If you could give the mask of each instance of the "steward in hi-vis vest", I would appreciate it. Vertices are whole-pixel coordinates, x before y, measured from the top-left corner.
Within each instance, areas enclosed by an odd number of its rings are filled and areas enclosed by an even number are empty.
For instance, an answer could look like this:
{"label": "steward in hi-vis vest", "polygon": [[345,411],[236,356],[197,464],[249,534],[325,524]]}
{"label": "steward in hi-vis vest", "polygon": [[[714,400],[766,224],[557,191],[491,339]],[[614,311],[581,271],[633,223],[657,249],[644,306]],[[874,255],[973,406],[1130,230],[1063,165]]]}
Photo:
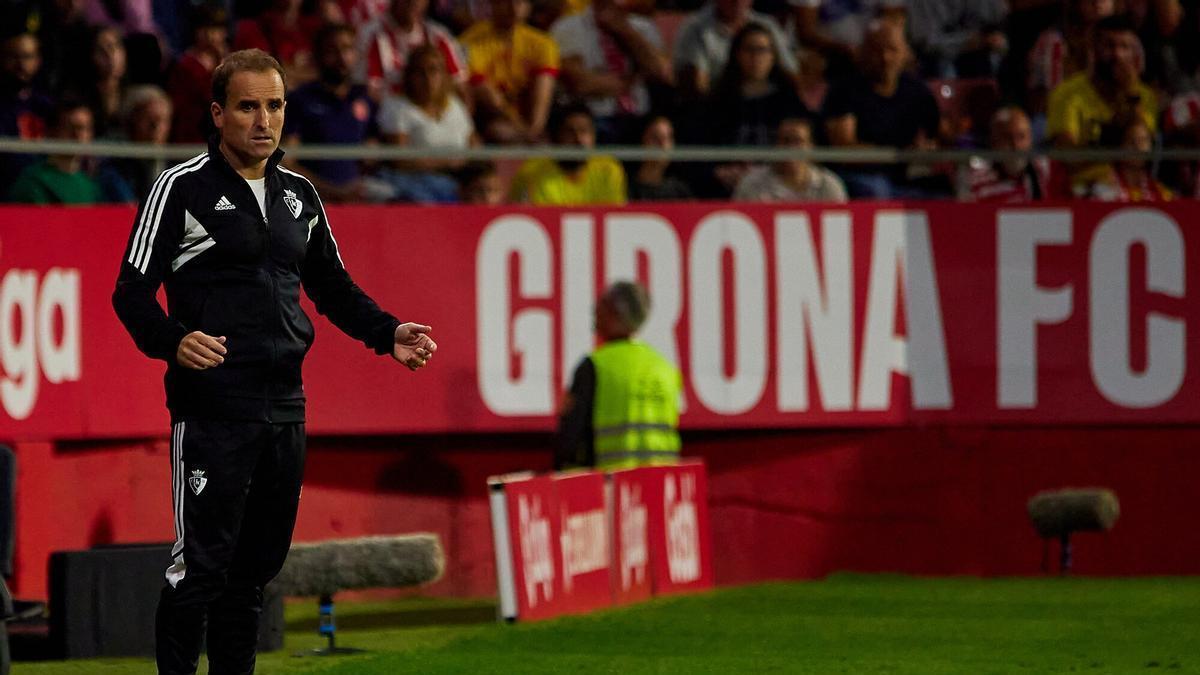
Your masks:
{"label": "steward in hi-vis vest", "polygon": [[641,286],[628,282],[617,282],[608,288],[598,301],[596,308],[596,330],[604,344],[583,360],[576,369],[560,415],[560,445],[555,463],[556,469],[583,466],[612,470],[676,462],[679,456],[678,403],[683,385],[679,370],[647,344],[636,339],[634,335],[645,319],[649,306],[647,294]]}

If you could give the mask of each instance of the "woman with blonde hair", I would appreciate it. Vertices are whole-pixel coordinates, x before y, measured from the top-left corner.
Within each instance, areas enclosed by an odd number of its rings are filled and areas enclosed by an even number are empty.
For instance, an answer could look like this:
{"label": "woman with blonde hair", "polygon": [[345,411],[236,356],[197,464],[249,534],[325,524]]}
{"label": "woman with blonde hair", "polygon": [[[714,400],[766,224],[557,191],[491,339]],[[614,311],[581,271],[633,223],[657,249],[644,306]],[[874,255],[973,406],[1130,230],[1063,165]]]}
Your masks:
{"label": "woman with blonde hair", "polygon": [[[468,109],[455,93],[443,54],[436,47],[427,45],[413,51],[405,67],[403,96],[389,96],[383,101],[378,117],[379,129],[385,141],[397,145],[434,150],[438,149],[471,147],[479,144]],[[462,161],[431,158],[398,162],[380,175],[396,189],[398,200],[424,203],[457,201],[457,183],[446,172],[462,165]]]}

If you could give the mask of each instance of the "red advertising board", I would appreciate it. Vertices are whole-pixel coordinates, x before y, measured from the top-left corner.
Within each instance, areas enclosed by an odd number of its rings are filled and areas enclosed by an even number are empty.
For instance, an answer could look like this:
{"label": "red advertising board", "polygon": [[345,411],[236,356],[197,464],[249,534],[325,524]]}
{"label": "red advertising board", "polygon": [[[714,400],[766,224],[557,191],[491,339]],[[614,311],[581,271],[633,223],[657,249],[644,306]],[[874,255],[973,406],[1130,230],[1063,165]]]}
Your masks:
{"label": "red advertising board", "polygon": [[653,590],[651,577],[649,524],[651,509],[662,501],[655,491],[661,489],[661,481],[651,480],[655,473],[640,469],[633,469],[610,473],[613,546],[613,577],[612,582],[614,601],[620,605],[650,599]]}
{"label": "red advertising board", "polygon": [[535,620],[560,615],[564,610],[559,522],[553,478],[547,475],[508,481],[490,480],[493,534],[496,546],[502,618],[509,619]]}
{"label": "red advertising board", "polygon": [[[617,209],[517,209],[374,207],[330,208],[330,217],[345,261],[357,282],[395,315],[431,324],[441,349],[431,367],[414,374],[372,354],[321,319],[305,371],[310,431],[319,434],[378,434],[549,430],[553,426],[556,402],[577,361],[593,347],[591,310],[594,297],[608,281],[636,277],[647,283],[655,307],[641,335],[681,368],[685,382],[685,429],[946,424],[1032,425],[1185,424],[1200,422],[1200,360],[1191,353],[1200,306],[1189,297],[1200,285],[1200,228],[1200,205],[1187,202],[1150,207],[1076,203],[1029,208],[950,204],[752,205],[633,206]],[[0,208],[0,439],[129,438],[164,435],[167,425],[161,381],[164,366],[139,354],[112,312],[109,299],[134,212],[128,208]]]}
{"label": "red advertising board", "polygon": [[612,604],[610,538],[604,475],[593,472],[561,474],[553,479],[560,521],[563,600],[563,613],[573,613],[592,611]]}
{"label": "red advertising board", "polygon": [[707,496],[707,481],[704,463],[688,462],[676,466],[639,469],[645,474],[644,483],[654,483],[654,497],[659,500],[649,512],[649,533],[654,591],[655,595],[666,595],[707,589],[713,586],[714,580]]}
{"label": "red advertising board", "polygon": [[711,588],[714,580],[705,465],[691,460],[675,466],[634,469],[607,474],[611,491],[606,495],[606,475],[595,472],[574,472],[552,476],[516,475],[489,479],[490,495],[501,617],[509,620],[534,620],[648,599],[653,594],[673,594]]}

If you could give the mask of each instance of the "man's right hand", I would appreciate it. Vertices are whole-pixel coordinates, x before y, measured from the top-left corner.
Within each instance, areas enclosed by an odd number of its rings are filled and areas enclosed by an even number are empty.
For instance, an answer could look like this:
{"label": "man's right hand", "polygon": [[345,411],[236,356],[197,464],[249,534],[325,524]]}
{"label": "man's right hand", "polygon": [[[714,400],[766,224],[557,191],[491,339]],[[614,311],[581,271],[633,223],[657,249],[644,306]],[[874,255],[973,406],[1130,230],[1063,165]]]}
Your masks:
{"label": "man's right hand", "polygon": [[177,363],[183,367],[198,370],[202,370],[215,367],[223,363],[227,349],[223,346],[227,339],[223,336],[219,337],[212,337],[197,330],[185,336],[177,348],[176,359]]}

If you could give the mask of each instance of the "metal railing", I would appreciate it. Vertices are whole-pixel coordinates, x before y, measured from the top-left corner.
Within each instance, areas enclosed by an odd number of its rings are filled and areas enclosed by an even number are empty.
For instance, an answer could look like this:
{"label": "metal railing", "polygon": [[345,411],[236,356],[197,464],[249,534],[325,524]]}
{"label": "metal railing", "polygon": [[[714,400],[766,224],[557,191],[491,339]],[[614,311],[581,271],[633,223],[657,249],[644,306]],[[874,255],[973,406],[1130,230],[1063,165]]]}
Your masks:
{"label": "metal railing", "polygon": [[[594,155],[607,155],[623,161],[668,160],[675,162],[765,162],[800,159],[821,163],[852,164],[965,163],[977,158],[996,160],[1033,156],[1068,162],[1106,162],[1136,158],[1158,161],[1200,161],[1200,148],[1156,149],[1145,153],[1119,149],[1049,149],[1029,151],[959,150],[902,150],[887,148],[821,148],[805,149],[738,146],[680,146],[670,150],[631,146],[604,146],[592,150],[576,147],[542,145],[536,146],[491,146],[461,149],[412,148],[378,144],[350,145],[328,145],[306,144],[284,148],[295,159],[356,160],[373,161],[439,159],[504,161],[541,157],[566,160],[586,159]],[[183,160],[206,150],[202,145],[155,145],[108,141],[83,143],[55,140],[31,141],[0,137],[0,155],[7,153],[46,155],[61,154],[164,160]]]}

